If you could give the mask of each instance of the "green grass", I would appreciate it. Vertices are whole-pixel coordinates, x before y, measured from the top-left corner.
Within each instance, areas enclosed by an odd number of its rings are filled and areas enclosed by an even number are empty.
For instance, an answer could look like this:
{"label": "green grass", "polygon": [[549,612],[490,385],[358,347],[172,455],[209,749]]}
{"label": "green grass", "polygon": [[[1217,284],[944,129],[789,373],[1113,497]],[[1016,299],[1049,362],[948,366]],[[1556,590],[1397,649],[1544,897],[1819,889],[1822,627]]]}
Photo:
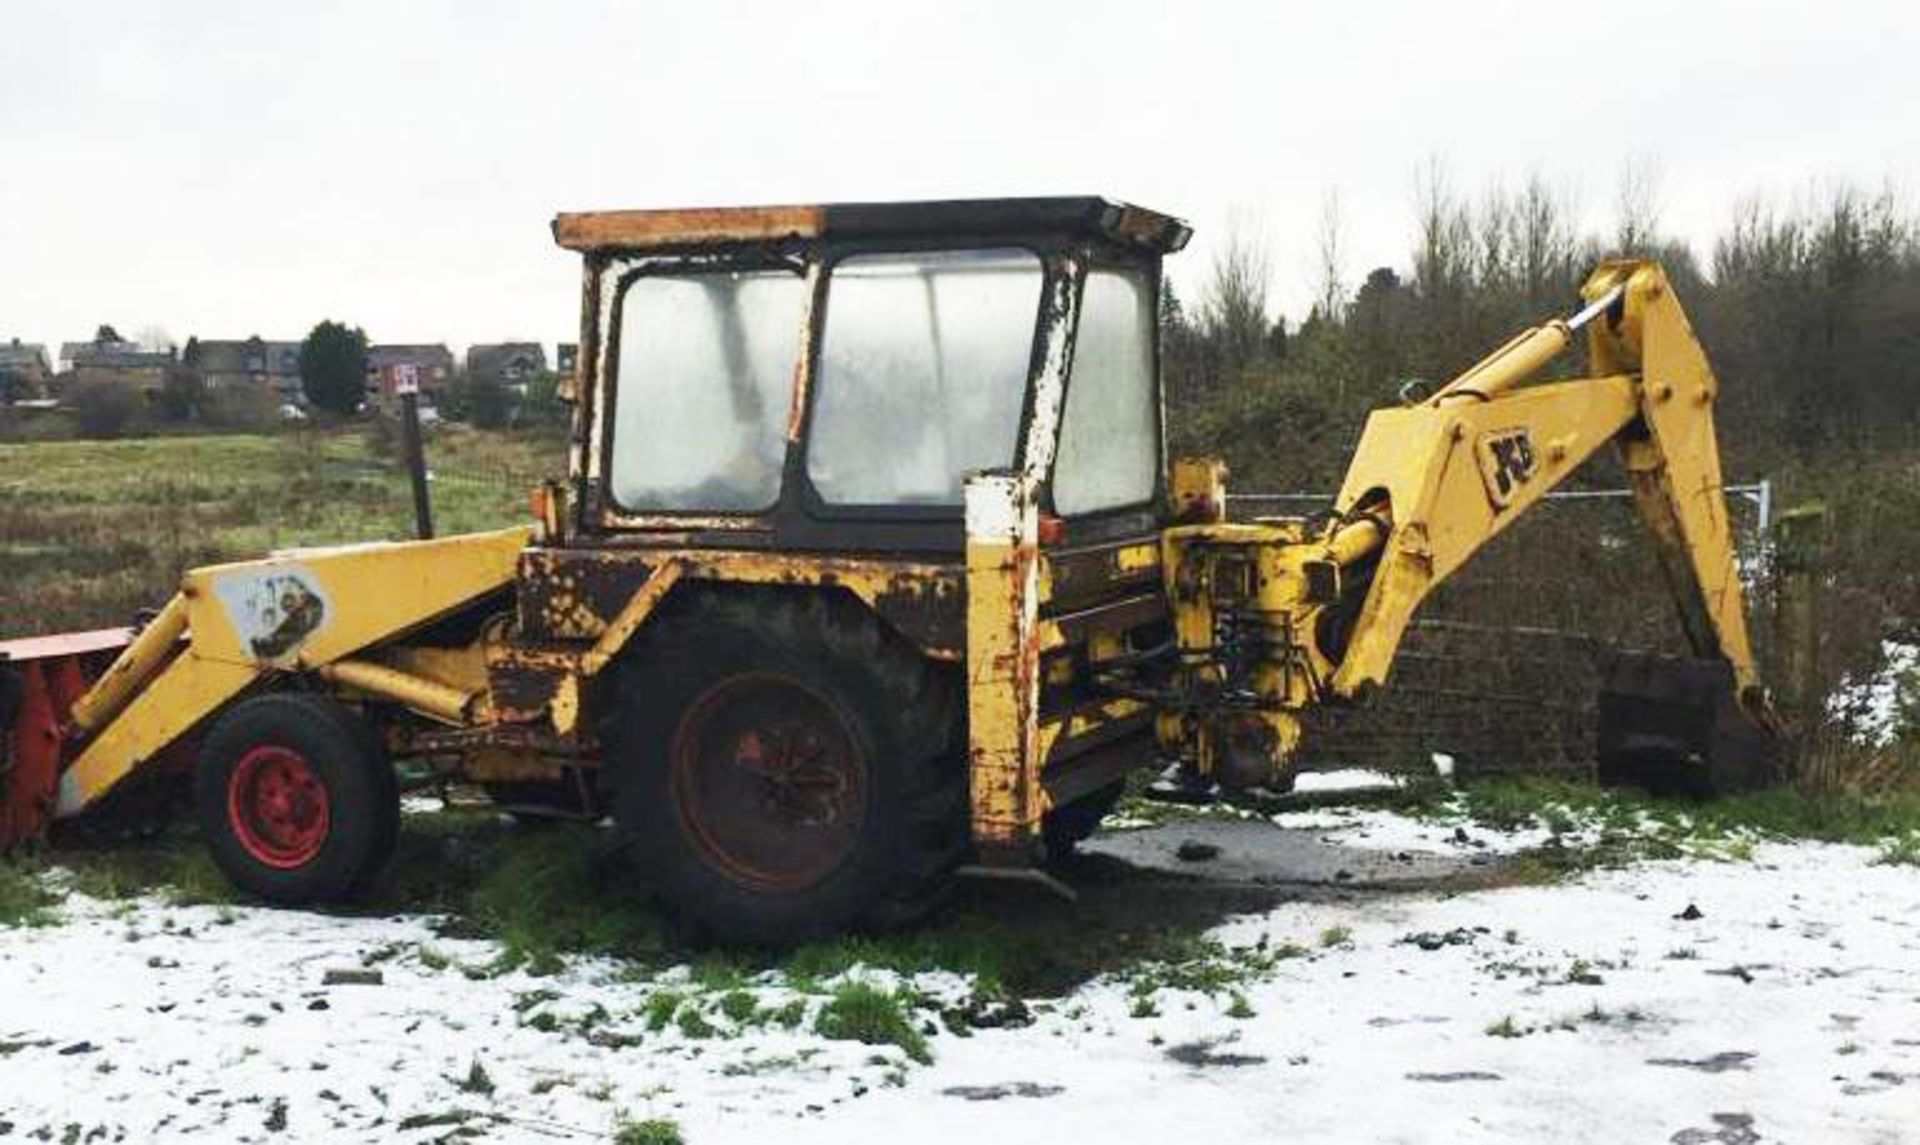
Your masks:
{"label": "green grass", "polygon": [[831,1040],[851,1040],[870,1045],[892,1045],[898,1047],[912,1060],[924,1064],[932,1060],[924,1034],[914,1024],[911,999],[904,992],[883,990],[866,982],[852,981],[839,986],[815,1016],[815,1033]]}
{"label": "green grass", "polygon": [[1755,839],[1811,840],[1875,846],[1920,835],[1920,790],[1900,790],[1877,796],[1850,794],[1809,795],[1790,786],[1707,801],[1662,800],[1588,784],[1536,777],[1513,777],[1472,783],[1452,793],[1427,795],[1405,807],[1410,813],[1448,821],[1460,819],[1489,828],[1507,830],[1539,826],[1562,835],[1579,829],[1593,835],[1570,860],[1657,858],[1691,856],[1738,861],[1748,859]]}
{"label": "green grass", "polygon": [[685,1139],[677,1123],[669,1119],[652,1119],[633,1121],[623,1117],[616,1123],[613,1139],[616,1145],[683,1145]]}
{"label": "green grass", "polygon": [[57,904],[60,897],[46,887],[40,869],[34,864],[0,860],[0,927],[34,927],[51,925],[58,921]]}
{"label": "green grass", "polygon": [[[409,486],[399,465],[370,456],[359,432],[345,431],[0,444],[0,638],[126,623],[138,609],[159,605],[186,568],[261,555],[274,548],[410,537],[413,525]],[[526,519],[526,489],[540,475],[564,470],[564,448],[556,441],[448,428],[429,438],[428,462],[446,474],[433,489],[437,530],[445,534],[499,527]]]}

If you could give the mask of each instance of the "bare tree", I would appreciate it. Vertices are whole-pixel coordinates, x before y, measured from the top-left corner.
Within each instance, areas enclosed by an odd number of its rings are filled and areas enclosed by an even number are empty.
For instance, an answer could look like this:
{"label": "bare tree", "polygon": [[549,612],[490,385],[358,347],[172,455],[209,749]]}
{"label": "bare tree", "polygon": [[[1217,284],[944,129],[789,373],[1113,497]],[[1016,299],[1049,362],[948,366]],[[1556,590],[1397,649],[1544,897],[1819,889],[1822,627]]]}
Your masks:
{"label": "bare tree", "polygon": [[1658,244],[1662,171],[1657,159],[1643,155],[1628,160],[1622,169],[1616,192],[1616,243],[1620,253],[1630,255],[1651,252]]}
{"label": "bare tree", "polygon": [[1336,322],[1342,320],[1348,301],[1347,293],[1343,278],[1343,222],[1338,189],[1330,189],[1323,199],[1316,239],[1318,270],[1317,311],[1323,319]]}
{"label": "bare tree", "polygon": [[1259,361],[1267,345],[1270,324],[1269,303],[1273,261],[1265,240],[1238,210],[1230,216],[1223,241],[1214,252],[1208,279],[1200,295],[1199,322],[1204,338],[1218,351],[1222,373],[1232,375]]}

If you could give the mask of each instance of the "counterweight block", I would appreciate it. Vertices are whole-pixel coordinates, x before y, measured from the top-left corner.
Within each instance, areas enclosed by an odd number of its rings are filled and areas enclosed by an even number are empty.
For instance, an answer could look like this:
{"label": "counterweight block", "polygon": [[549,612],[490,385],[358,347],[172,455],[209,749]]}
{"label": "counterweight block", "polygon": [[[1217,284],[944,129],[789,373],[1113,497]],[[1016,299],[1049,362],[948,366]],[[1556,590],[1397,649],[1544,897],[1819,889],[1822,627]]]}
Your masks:
{"label": "counterweight block", "polygon": [[1597,750],[1599,779],[1604,785],[1635,787],[1656,795],[1676,795],[1702,798],[1765,787],[1784,778],[1785,748],[1776,732],[1752,718],[1736,695],[1732,668],[1726,661],[1621,652],[1605,667],[1598,707]]}

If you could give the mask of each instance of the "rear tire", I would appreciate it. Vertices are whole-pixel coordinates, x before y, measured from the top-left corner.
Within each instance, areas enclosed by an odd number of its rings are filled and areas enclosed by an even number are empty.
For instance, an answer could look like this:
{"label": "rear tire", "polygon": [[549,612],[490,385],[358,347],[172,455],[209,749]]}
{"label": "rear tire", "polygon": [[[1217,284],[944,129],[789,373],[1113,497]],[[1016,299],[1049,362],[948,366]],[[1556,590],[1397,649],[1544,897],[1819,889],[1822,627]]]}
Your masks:
{"label": "rear tire", "polygon": [[787,945],[841,931],[897,925],[921,916],[936,903],[968,848],[967,784],[953,677],[881,629],[876,619],[855,604],[814,594],[735,593],[692,596],[654,626],[628,654],[613,728],[614,815],[626,845],[666,908],[698,938],[743,945]]}
{"label": "rear tire", "polygon": [[195,803],[200,825],[217,865],[239,889],[273,902],[290,905],[348,899],[368,888],[384,870],[398,841],[399,798],[396,778],[370,727],[338,704],[317,694],[266,693],[240,702],[222,715],[204,741],[195,778]]}

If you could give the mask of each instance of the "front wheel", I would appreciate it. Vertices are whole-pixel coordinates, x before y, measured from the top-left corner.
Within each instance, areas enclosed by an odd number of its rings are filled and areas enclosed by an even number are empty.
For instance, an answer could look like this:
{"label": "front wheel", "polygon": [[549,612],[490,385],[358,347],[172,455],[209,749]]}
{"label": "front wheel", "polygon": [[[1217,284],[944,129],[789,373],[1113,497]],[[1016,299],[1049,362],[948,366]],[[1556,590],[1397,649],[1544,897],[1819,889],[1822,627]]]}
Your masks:
{"label": "front wheel", "polygon": [[269,693],[242,701],[219,718],[203,745],[195,779],[195,800],[199,823],[217,864],[238,888],[275,903],[296,904],[347,899],[367,888],[384,869],[398,840],[399,812],[397,780],[369,728],[353,714],[327,698],[303,693]]}

